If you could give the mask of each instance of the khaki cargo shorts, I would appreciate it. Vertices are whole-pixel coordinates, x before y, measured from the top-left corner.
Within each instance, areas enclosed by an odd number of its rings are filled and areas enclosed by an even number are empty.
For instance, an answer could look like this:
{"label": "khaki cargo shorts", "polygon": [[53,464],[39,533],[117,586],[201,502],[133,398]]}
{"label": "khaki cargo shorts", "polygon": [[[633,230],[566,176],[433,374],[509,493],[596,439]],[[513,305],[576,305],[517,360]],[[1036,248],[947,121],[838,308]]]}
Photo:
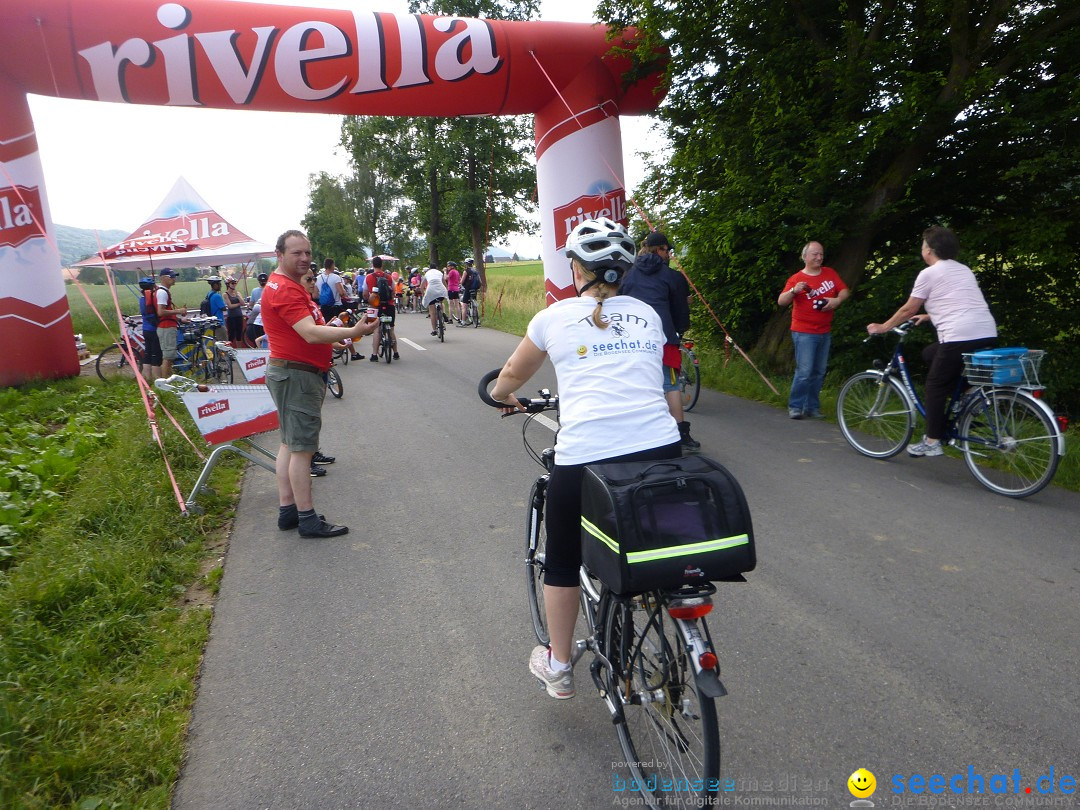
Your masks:
{"label": "khaki cargo shorts", "polygon": [[319,449],[319,436],[321,428],[321,411],[326,392],[326,384],[322,374],[268,365],[266,369],[266,383],[279,414],[281,442],[292,452],[313,453]]}

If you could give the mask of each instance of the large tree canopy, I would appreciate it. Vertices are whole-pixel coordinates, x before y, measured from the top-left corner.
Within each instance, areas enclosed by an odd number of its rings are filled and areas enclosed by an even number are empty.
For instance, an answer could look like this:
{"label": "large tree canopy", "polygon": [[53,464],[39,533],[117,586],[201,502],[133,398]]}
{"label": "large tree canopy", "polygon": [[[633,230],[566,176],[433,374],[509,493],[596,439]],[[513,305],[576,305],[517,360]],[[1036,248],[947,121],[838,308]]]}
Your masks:
{"label": "large tree canopy", "polygon": [[1008,342],[1051,347],[1061,392],[1075,399],[1080,386],[1079,362],[1060,362],[1077,347],[1075,279],[1080,269],[1080,209],[1076,201],[1080,152],[1080,7],[1074,2],[1021,3],[1014,0],[890,0],[839,3],[834,0],[727,0],[723,3],[604,0],[600,12],[613,23],[639,25],[646,34],[642,55],[661,44],[669,50],[669,94],[663,112],[674,147],[671,162],[639,197],[666,200],[670,228],[683,242],[684,267],[737,337],[772,361],[786,360],[787,314],[776,312],[775,298],[785,278],[799,266],[798,251],[809,238],[824,242],[829,263],[858,293],[838,314],[839,360],[865,322],[885,319],[905,299],[919,266],[918,247],[921,230],[935,222],[955,228]]}

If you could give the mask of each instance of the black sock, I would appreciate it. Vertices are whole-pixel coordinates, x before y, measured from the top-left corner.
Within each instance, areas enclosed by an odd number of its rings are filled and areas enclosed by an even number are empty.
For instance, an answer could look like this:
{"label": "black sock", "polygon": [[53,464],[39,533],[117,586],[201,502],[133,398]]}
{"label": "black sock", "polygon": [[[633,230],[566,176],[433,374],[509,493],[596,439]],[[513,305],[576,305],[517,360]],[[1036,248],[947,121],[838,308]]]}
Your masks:
{"label": "black sock", "polygon": [[298,512],[295,503],[287,506],[279,506],[279,521],[285,521],[296,516]]}
{"label": "black sock", "polygon": [[316,528],[320,525],[321,521],[314,508],[302,511],[298,511],[298,515],[301,527],[307,529]]}

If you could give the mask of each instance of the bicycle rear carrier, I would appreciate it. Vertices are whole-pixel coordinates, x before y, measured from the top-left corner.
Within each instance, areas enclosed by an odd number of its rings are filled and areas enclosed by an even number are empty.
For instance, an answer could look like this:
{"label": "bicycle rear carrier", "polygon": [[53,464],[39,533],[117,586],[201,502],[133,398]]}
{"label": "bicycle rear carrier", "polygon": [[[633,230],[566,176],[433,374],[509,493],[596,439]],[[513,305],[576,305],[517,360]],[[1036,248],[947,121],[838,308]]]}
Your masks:
{"label": "bicycle rear carrier", "polygon": [[971,385],[990,386],[1009,386],[1031,388],[1040,388],[1039,371],[1045,352],[1041,350],[1031,350],[1023,348],[1003,348],[963,354],[964,364],[964,374]]}

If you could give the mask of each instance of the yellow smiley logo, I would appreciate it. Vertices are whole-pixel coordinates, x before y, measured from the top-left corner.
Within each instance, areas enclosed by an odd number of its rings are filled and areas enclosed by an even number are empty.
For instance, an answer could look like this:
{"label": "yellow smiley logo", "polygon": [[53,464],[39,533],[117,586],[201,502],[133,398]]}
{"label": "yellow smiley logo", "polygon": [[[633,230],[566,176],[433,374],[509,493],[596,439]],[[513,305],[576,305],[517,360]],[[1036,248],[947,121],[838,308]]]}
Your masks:
{"label": "yellow smiley logo", "polygon": [[874,774],[865,768],[861,768],[851,774],[848,780],[848,788],[851,794],[857,798],[865,798],[872,795],[876,787],[876,780]]}
{"label": "yellow smiley logo", "polygon": [[577,350],[578,357],[582,357],[586,355],[588,350],[585,345],[580,345]]}

